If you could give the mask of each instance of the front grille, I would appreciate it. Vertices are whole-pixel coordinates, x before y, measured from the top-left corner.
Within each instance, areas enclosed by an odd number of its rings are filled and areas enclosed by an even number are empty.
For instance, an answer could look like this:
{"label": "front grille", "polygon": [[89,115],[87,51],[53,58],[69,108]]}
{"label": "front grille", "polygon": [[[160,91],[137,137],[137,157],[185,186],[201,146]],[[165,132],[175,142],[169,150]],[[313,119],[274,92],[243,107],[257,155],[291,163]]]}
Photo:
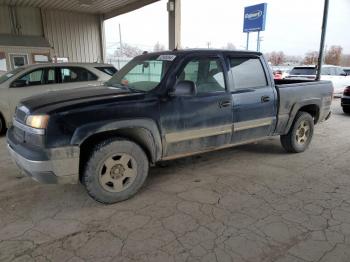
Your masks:
{"label": "front grille", "polygon": [[25,123],[25,121],[27,114],[29,111],[26,107],[22,106],[20,106],[16,108],[16,111],[15,116],[16,120],[17,120],[22,123]]}

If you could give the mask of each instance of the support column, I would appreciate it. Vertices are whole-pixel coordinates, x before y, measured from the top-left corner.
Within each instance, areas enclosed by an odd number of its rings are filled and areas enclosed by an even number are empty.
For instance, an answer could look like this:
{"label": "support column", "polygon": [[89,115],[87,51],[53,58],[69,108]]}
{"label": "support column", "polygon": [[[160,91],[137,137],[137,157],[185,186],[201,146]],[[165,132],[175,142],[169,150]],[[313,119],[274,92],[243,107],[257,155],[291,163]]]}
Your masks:
{"label": "support column", "polygon": [[168,30],[169,36],[169,49],[172,50],[176,48],[181,48],[181,0],[170,0],[167,4],[168,15],[169,19],[169,26]]}
{"label": "support column", "polygon": [[106,44],[105,33],[104,20],[102,15],[100,15],[99,18],[99,23],[100,25],[99,30],[100,48],[100,56],[101,54],[100,61],[98,62],[102,63],[106,63]]}

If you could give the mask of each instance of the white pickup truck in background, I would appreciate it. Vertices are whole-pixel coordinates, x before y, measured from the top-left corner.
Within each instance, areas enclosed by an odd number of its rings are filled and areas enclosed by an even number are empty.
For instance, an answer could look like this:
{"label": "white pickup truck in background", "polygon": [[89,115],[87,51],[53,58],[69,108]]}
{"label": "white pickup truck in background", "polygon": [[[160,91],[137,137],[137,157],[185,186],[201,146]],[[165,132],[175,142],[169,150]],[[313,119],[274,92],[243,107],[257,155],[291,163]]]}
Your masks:
{"label": "white pickup truck in background", "polygon": [[[334,96],[341,97],[345,88],[350,85],[350,76],[344,71],[342,67],[338,66],[328,65],[323,65],[321,72],[321,80],[327,80],[333,82],[334,92]],[[307,79],[314,80],[316,77],[316,65],[309,65],[311,66],[305,65],[307,66],[297,66],[292,69],[286,79]]]}

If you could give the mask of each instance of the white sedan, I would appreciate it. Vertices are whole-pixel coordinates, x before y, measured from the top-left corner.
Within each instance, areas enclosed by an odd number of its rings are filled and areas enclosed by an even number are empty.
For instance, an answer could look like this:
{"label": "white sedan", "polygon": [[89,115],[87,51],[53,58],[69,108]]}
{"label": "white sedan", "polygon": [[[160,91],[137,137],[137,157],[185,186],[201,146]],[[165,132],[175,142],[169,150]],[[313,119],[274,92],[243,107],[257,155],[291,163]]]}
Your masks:
{"label": "white sedan", "polygon": [[26,66],[17,68],[0,76],[0,134],[12,123],[12,116],[14,115],[16,107],[21,100],[28,97],[50,91],[54,91],[66,89],[72,89],[81,87],[96,86],[102,85],[106,81],[110,79],[113,74],[117,71],[112,65],[95,63],[60,63],[56,64],[39,64]]}

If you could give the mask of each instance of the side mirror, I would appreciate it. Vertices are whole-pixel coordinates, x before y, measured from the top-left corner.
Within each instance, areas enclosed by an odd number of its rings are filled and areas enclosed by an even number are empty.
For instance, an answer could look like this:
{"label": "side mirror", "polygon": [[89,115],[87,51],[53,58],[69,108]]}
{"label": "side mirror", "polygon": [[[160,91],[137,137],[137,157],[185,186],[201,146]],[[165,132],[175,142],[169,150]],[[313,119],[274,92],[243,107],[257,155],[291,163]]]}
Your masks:
{"label": "side mirror", "polygon": [[19,80],[14,80],[16,81],[12,82],[11,87],[22,87],[27,86],[27,82],[26,80],[22,80],[18,79]]}
{"label": "side mirror", "polygon": [[173,97],[176,96],[192,96],[197,94],[197,89],[196,84],[192,81],[185,80],[183,81],[179,81],[175,86],[169,93],[169,96]]}

